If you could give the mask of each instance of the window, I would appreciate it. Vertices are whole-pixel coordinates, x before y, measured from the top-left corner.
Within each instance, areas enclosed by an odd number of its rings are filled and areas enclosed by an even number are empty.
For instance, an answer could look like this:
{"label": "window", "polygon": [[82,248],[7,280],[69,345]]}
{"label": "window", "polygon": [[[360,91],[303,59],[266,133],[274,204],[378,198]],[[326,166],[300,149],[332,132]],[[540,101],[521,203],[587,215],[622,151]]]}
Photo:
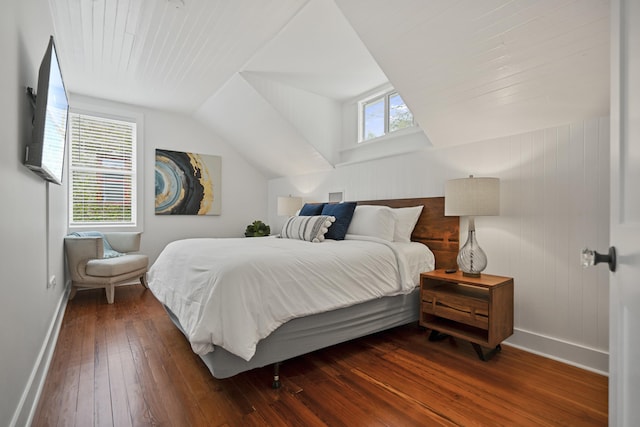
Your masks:
{"label": "window", "polygon": [[135,226],[137,217],[137,201],[136,192],[137,184],[136,152],[136,125],[134,121],[119,120],[78,113],[70,113],[69,192],[70,213],[69,227],[88,226]]}
{"label": "window", "polygon": [[395,91],[391,91],[362,102],[361,103],[361,129],[360,142],[379,137],[414,125],[412,112],[407,107],[399,93]]}

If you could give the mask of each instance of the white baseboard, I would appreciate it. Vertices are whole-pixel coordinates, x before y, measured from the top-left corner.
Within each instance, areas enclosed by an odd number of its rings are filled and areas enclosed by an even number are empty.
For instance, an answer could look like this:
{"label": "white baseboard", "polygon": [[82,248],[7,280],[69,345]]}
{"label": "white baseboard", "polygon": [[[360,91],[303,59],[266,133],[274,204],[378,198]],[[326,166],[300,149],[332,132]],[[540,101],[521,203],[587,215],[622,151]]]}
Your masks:
{"label": "white baseboard", "polygon": [[65,291],[63,292],[59,301],[55,316],[50,326],[33,368],[27,384],[20,400],[19,404],[9,425],[10,427],[31,425],[50,365],[56,345],[59,333],[66,308],[70,291],[70,283],[66,283]]}
{"label": "white baseboard", "polygon": [[519,329],[515,329],[514,334],[505,341],[505,344],[533,353],[565,363],[584,369],[603,375],[608,376],[609,356],[608,352],[583,346],[573,343],[567,342],[554,338]]}

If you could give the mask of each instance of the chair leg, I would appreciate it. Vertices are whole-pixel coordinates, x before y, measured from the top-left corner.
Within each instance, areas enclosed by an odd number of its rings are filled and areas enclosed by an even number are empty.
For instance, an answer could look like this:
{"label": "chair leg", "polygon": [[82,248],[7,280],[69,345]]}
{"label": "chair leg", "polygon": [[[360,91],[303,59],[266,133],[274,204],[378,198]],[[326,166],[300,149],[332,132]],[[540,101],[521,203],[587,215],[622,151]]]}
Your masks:
{"label": "chair leg", "polygon": [[69,297],[69,300],[73,300],[73,299],[76,295],[78,287],[72,285]]}
{"label": "chair leg", "polygon": [[114,294],[115,288],[114,284],[110,284],[105,287],[105,291],[108,304],[113,304],[114,300]]}
{"label": "chair leg", "polygon": [[145,273],[141,276],[140,277],[140,282],[144,287],[148,289],[149,288],[146,276],[146,273]]}

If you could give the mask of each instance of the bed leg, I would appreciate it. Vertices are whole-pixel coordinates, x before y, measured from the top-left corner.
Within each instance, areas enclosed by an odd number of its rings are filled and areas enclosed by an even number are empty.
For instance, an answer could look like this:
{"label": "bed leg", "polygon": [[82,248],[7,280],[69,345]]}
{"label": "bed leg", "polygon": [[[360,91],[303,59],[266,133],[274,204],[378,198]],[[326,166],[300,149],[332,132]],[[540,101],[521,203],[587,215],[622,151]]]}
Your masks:
{"label": "bed leg", "polygon": [[280,366],[281,362],[277,362],[273,364],[274,369],[272,387],[274,389],[279,389],[281,385],[279,375]]}

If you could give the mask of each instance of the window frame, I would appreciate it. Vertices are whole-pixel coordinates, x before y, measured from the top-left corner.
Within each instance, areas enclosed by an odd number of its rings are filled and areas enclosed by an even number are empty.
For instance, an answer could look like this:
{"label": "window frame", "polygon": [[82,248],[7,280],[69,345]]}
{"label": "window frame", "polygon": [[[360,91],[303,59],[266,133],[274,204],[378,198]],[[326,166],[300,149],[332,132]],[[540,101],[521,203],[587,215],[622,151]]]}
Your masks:
{"label": "window frame", "polygon": [[83,105],[81,104],[70,108],[70,115],[77,114],[89,116],[101,119],[123,121],[135,124],[134,142],[135,146],[133,156],[131,191],[132,217],[132,223],[89,223],[85,224],[73,223],[73,195],[71,157],[71,128],[68,133],[66,166],[68,207],[67,216],[67,226],[69,232],[86,230],[88,229],[100,231],[143,231],[143,217],[144,193],[143,189],[144,169],[143,147],[144,143],[143,135],[144,121],[141,113],[114,108],[106,106],[90,104]]}
{"label": "window frame", "polygon": [[[395,95],[399,95],[404,100],[400,94],[395,88],[392,88],[387,90],[379,92],[358,101],[358,144],[366,143],[372,141],[387,137],[387,136],[413,128],[416,126],[415,118],[413,114],[410,110],[412,119],[410,125],[406,127],[392,131],[389,131],[390,123],[390,98]],[[383,134],[365,140],[365,131],[366,121],[365,108],[370,105],[375,103],[383,99],[384,120],[383,127]],[[404,104],[406,107],[406,102]]]}

